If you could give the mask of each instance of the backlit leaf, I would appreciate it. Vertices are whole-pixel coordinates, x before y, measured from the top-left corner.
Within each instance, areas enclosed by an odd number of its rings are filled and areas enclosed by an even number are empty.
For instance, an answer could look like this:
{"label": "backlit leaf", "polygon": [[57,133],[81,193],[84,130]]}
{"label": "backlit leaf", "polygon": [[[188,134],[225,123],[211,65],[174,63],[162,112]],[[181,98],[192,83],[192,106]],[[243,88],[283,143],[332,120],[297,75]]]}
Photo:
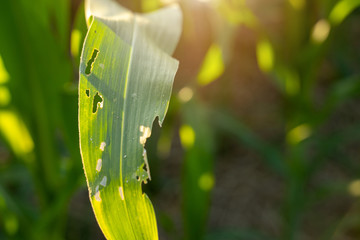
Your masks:
{"label": "backlit leaf", "polygon": [[173,5],[149,14],[134,14],[112,1],[89,0],[86,4],[86,15],[90,25],[83,48],[80,67],[79,106],[79,117],[80,143],[83,162],[89,190],[90,198],[97,220],[105,236],[109,239],[158,239],[155,214],[151,203],[147,195],[142,193],[142,184],[151,179],[146,153],[144,147],[146,140],[151,134],[152,125],[155,118],[159,117],[159,125],[163,122],[168,107],[174,76],[178,67],[178,62],[170,56],[173,52],[178,41],[181,30],[181,13],[178,5]]}

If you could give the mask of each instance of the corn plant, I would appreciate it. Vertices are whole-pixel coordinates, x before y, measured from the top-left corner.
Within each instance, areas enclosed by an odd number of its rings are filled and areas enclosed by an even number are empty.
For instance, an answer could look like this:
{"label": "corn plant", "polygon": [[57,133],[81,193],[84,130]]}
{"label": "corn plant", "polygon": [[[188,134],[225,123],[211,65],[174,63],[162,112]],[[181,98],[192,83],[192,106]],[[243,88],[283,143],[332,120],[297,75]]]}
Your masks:
{"label": "corn plant", "polygon": [[181,27],[181,13],[178,6],[174,5],[149,14],[134,14],[111,0],[105,1],[91,0],[86,3],[87,20],[89,24],[89,29],[83,47],[80,66],[79,97],[79,121],[81,153],[91,201],[96,218],[105,236],[109,239],[158,239],[155,214],[151,203],[147,195],[142,192],[142,183],[147,183],[151,178],[150,170],[145,145],[147,139],[151,134],[153,121],[157,118],[160,127],[164,119],[169,103],[173,81],[179,62],[171,57],[179,38]]}

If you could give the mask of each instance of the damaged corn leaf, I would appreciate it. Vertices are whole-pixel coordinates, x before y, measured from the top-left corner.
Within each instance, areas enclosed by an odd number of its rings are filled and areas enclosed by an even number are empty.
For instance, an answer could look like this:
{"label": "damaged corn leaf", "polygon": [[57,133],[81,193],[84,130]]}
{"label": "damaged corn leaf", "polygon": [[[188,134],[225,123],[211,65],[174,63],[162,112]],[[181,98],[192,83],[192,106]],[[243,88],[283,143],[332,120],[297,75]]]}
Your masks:
{"label": "damaged corn leaf", "polygon": [[156,221],[153,207],[147,195],[142,193],[142,184],[151,179],[145,147],[146,140],[151,134],[152,125],[155,118],[159,117],[159,125],[163,122],[169,102],[174,76],[178,67],[178,61],[170,56],[176,47],[181,31],[182,16],[178,5],[172,5],[158,11],[146,14],[134,14],[111,0],[91,0],[86,2],[86,13],[89,29],[83,47],[80,68],[79,99],[79,124],[81,153],[91,201],[98,223],[107,239],[158,239]]}

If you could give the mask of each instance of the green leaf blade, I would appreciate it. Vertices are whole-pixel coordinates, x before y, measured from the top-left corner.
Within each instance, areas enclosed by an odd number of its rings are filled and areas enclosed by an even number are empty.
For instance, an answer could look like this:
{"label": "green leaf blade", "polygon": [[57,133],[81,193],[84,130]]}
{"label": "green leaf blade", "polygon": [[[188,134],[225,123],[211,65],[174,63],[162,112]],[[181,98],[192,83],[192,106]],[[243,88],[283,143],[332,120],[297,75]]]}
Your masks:
{"label": "green leaf blade", "polygon": [[[158,116],[160,125],[165,117],[171,93],[173,80],[179,63],[160,47],[153,40],[152,36],[165,35],[160,33],[148,34],[149,29],[154,32],[155,28],[149,28],[149,21],[143,16],[124,11],[122,17],[114,19],[104,18],[98,16],[94,17],[84,44],[80,68],[79,103],[79,118],[80,142],[84,168],[88,183],[90,198],[98,222],[107,239],[158,239],[154,210],[148,197],[142,193],[141,183],[149,180],[150,174],[144,146],[146,138],[150,136],[153,121]],[[98,102],[94,102],[94,98],[97,93],[102,99]],[[98,51],[96,56],[94,59],[94,51]],[[86,70],[90,65],[90,74]],[[172,44],[176,46],[177,40]]]}

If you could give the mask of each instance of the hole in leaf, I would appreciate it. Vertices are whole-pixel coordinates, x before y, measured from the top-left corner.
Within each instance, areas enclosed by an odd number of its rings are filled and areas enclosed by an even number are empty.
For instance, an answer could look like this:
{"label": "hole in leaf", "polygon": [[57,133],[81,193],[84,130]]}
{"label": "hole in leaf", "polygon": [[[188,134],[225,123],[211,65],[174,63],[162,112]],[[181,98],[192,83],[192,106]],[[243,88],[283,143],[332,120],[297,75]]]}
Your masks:
{"label": "hole in leaf", "polygon": [[140,177],[138,176],[136,176],[136,180],[139,181],[140,179]]}
{"label": "hole in leaf", "polygon": [[96,170],[98,172],[100,172],[102,167],[102,159],[98,159],[97,161]]}
{"label": "hole in leaf", "polygon": [[150,181],[151,179],[150,171],[149,167],[147,155],[146,149],[144,147],[143,151],[143,155],[144,163],[143,170],[145,170],[147,174],[147,176],[149,179]]}
{"label": "hole in leaf", "polygon": [[100,150],[103,151],[105,150],[106,144],[105,142],[101,142],[100,146]]}
{"label": "hole in leaf", "polygon": [[100,96],[98,92],[97,92],[95,96],[94,95],[93,106],[92,112],[95,113],[96,113],[97,110],[99,105],[101,106],[102,102],[103,102],[103,98]]}
{"label": "hole in leaf", "polygon": [[86,93],[87,97],[90,97],[90,90],[88,89],[87,88]]}
{"label": "hole in leaf", "polygon": [[85,73],[86,74],[88,75],[91,74],[92,69],[93,67],[93,63],[94,63],[96,58],[98,55],[99,51],[98,49],[94,49],[92,55],[91,59],[88,61],[86,66]]}

